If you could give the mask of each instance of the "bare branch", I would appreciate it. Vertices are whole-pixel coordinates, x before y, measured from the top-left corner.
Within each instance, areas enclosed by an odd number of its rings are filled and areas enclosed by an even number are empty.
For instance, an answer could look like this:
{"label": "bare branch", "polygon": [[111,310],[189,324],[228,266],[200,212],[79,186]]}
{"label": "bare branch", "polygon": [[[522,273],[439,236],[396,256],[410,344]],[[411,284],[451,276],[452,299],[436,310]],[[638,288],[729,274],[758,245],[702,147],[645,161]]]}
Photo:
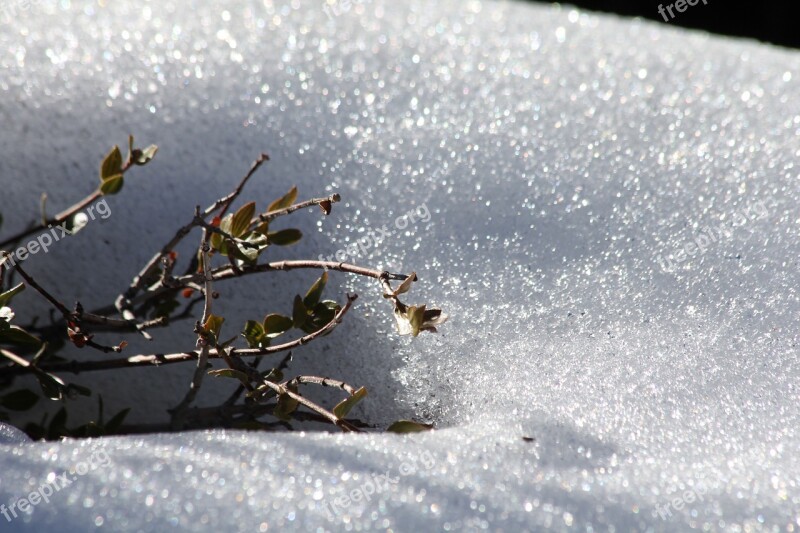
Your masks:
{"label": "bare branch", "polygon": [[[166,354],[137,355],[124,358],[102,360],[98,361],[73,361],[48,363],[40,365],[41,370],[78,374],[84,372],[98,371],[125,368],[157,366],[198,360],[199,351]],[[336,314],[330,322],[317,331],[294,340],[281,344],[262,348],[232,350],[232,354],[240,356],[252,356],[261,357],[287,351],[306,344],[318,337],[330,332],[340,323],[357,297],[356,295],[348,295],[348,301]],[[16,366],[0,369],[0,377],[12,375],[17,375],[29,373],[25,368]],[[221,351],[215,348],[209,350],[209,359],[217,359],[222,357]]]}
{"label": "bare branch", "polygon": [[295,400],[304,406],[321,415],[345,432],[360,432],[362,431],[345,420],[338,417],[333,413],[289,389],[286,384],[278,384],[265,380],[262,383],[262,387],[266,387],[274,391],[279,395],[285,395]]}
{"label": "bare branch", "polygon": [[[189,389],[181,402],[172,412],[172,425],[175,430],[180,427],[186,411],[195,399],[202,384],[208,362],[209,352],[209,341],[204,332],[198,332],[197,344],[200,348],[198,360]],[[204,228],[199,249],[201,260],[201,266],[204,277],[204,307],[200,327],[206,324],[211,314],[212,294],[212,278],[210,273],[209,246],[209,232]]]}
{"label": "bare branch", "polygon": [[[310,199],[290,206],[285,208],[261,214],[256,217],[251,221],[251,225],[258,222],[268,222],[280,216],[288,215],[298,210],[315,205],[321,205],[336,203],[342,199],[339,194],[335,193],[327,197]],[[331,205],[327,205],[328,209]]]}
{"label": "bare branch", "polygon": [[341,389],[352,395],[356,392],[355,388],[345,382],[325,377],[309,376],[297,376],[289,381],[288,383],[305,384],[314,384],[328,387]]}

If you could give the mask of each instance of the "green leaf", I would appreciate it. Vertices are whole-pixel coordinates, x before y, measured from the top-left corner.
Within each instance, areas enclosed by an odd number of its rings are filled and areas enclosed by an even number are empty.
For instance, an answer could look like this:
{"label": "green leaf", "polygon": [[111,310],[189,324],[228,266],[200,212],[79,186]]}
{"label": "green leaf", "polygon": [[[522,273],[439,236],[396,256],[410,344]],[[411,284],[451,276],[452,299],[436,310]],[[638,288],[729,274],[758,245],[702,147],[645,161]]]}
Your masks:
{"label": "green leaf", "polygon": [[113,176],[112,176],[103,181],[100,187],[100,191],[105,195],[113,195],[118,193],[122,188],[124,183],[123,174],[118,174]]}
{"label": "green leaf", "polygon": [[[277,404],[273,412],[274,415],[281,420],[286,421],[290,420],[290,414],[297,410],[299,406],[299,401],[286,394],[279,395]],[[296,393],[297,391],[296,387],[288,386],[286,387]]]}
{"label": "green leaf", "polygon": [[245,263],[251,264],[257,261],[259,252],[259,249],[242,246],[238,243],[228,241],[223,247],[222,252],[226,252],[231,257],[239,260]]}
{"label": "green leaf", "polygon": [[39,396],[30,390],[23,389],[6,394],[0,401],[0,405],[8,409],[16,411],[25,411],[30,409],[39,401]]}
{"label": "green leaf", "polygon": [[348,397],[334,407],[333,412],[339,419],[345,418],[354,406],[365,397],[367,396],[367,390],[365,387],[361,387]]}
{"label": "green leaf", "polygon": [[265,336],[265,330],[262,324],[256,321],[248,320],[245,324],[242,335],[247,341],[249,348],[260,348]]}
{"label": "green leaf", "polygon": [[224,232],[231,235],[232,223],[233,225],[233,214],[229,214],[221,219],[219,228]]}
{"label": "green leaf", "polygon": [[206,332],[211,333],[214,337],[215,343],[219,337],[220,331],[223,323],[225,319],[222,317],[210,314],[203,326]]}
{"label": "green leaf", "polygon": [[230,234],[235,237],[239,238],[246,232],[250,225],[250,223],[255,214],[255,209],[256,205],[255,202],[251,202],[241,207],[233,216],[231,226]]}
{"label": "green leaf", "polygon": [[[227,245],[223,236],[218,233],[212,233],[210,240],[210,245],[224,255],[228,255]],[[228,214],[220,221],[219,229],[227,234],[231,233],[233,218],[233,214]]]}
{"label": "green leaf", "polygon": [[24,290],[25,290],[25,286],[23,283],[19,283],[19,284],[5,292],[0,295],[0,308],[5,307],[11,300],[15,296]]}
{"label": "green leaf", "polygon": [[20,327],[13,325],[0,331],[0,342],[4,342],[17,345],[35,346],[37,347],[41,345],[41,341]]}
{"label": "green leaf", "polygon": [[243,382],[249,382],[249,376],[245,373],[238,370],[233,369],[229,368],[220,369],[208,371],[208,375],[216,377],[220,377],[233,378]]}
{"label": "green leaf", "polygon": [[341,307],[336,301],[327,300],[317,304],[314,308],[314,317],[320,321],[322,326],[330,322],[341,308]]}
{"label": "green leaf", "polygon": [[293,319],[279,314],[270,314],[265,317],[263,324],[263,327],[267,338],[275,338],[284,333],[292,328],[293,323]]}
{"label": "green leaf", "polygon": [[269,222],[267,221],[262,221],[254,228],[254,232],[264,236],[266,237],[268,235],[269,231]]}
{"label": "green leaf", "polygon": [[328,280],[328,272],[323,272],[322,276],[312,285],[303,300],[304,305],[308,308],[314,308],[319,302],[324,289]]}
{"label": "green leaf", "polygon": [[298,194],[297,187],[293,186],[291,190],[285,195],[279,199],[270,204],[267,210],[267,213],[284,209],[292,205],[296,199]]}
{"label": "green leaf", "polygon": [[284,376],[282,371],[278,368],[273,368],[262,378],[266,381],[270,381],[274,383],[278,383],[283,380]]}
{"label": "green leaf", "polygon": [[390,432],[402,434],[420,432],[428,431],[434,428],[433,426],[428,424],[424,424],[408,420],[399,420],[390,425],[387,431]]}
{"label": "green leaf", "polygon": [[52,375],[41,372],[41,373],[34,374],[45,396],[52,400],[59,400],[63,399],[66,386],[62,380]]}
{"label": "green leaf", "polygon": [[293,305],[293,316],[292,314],[293,327],[297,328],[301,328],[305,324],[308,319],[308,312],[300,296],[296,295]]}
{"label": "green leaf", "polygon": [[135,165],[142,166],[153,160],[159,148],[155,145],[151,145],[146,148],[142,150],[133,150],[133,161]]}
{"label": "green leaf", "polygon": [[101,165],[100,174],[101,183],[112,177],[122,173],[122,156],[119,147],[115,145],[104,159]]}
{"label": "green leaf", "polygon": [[130,408],[125,408],[120,411],[109,420],[104,426],[104,433],[109,434],[118,432],[124,420],[130,411]]}
{"label": "green leaf", "polygon": [[302,237],[301,231],[296,229],[287,229],[276,232],[272,232],[268,234],[269,243],[281,246],[291,245],[299,241]]}
{"label": "green leaf", "polygon": [[407,314],[408,317],[412,335],[415,337],[419,335],[421,329],[424,323],[425,309],[426,306],[424,304],[421,306],[409,306]]}

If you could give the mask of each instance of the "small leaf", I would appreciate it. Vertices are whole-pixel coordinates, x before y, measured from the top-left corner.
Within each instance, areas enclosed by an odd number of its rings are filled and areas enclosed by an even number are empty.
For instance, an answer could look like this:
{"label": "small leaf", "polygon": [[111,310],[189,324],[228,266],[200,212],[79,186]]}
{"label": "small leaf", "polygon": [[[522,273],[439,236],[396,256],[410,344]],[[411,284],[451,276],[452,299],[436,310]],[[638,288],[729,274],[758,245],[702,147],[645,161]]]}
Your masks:
{"label": "small leaf", "polygon": [[270,314],[265,317],[263,324],[263,327],[267,338],[271,339],[279,336],[292,328],[293,323],[293,319],[279,314]]}
{"label": "small leaf", "polygon": [[18,345],[37,346],[41,345],[41,341],[20,327],[13,325],[0,331],[0,342],[6,342],[12,344]]}
{"label": "small leaf", "polygon": [[394,316],[395,316],[398,333],[401,335],[408,335],[412,333],[410,322],[407,315],[408,307],[403,304],[399,300],[395,300]]}
{"label": "small leaf", "polygon": [[418,306],[409,306],[407,314],[411,328],[411,332],[414,337],[418,336],[420,332],[424,322],[425,305],[417,307]]}
{"label": "small leaf", "polygon": [[348,397],[334,407],[333,412],[339,419],[345,418],[354,406],[365,397],[367,396],[367,390],[365,387],[361,387]]}
{"label": "small leaf", "polygon": [[118,432],[124,420],[130,411],[130,408],[125,408],[120,411],[109,420],[104,426],[104,433],[109,434]]}
{"label": "small leaf", "polygon": [[342,308],[336,301],[327,300],[317,304],[314,308],[314,316],[322,322],[321,327],[333,320],[334,316]]}
{"label": "small leaf", "polygon": [[228,214],[220,220],[219,228],[224,232],[231,235],[231,231],[233,222],[233,214]]}
{"label": "small leaf", "polygon": [[211,314],[207,319],[203,327],[206,332],[211,333],[214,337],[215,343],[219,337],[220,331],[225,318]]}
{"label": "small leaf", "polygon": [[319,205],[321,209],[326,216],[330,214],[332,209],[332,202],[329,200],[325,200],[321,202],[320,201]]}
{"label": "small leaf", "polygon": [[[212,247],[223,255],[228,255],[227,244],[222,234],[216,233],[212,233],[210,239],[210,243]],[[230,235],[233,221],[233,214],[228,214],[219,222],[219,229]]]}
{"label": "small leaf", "polygon": [[134,150],[133,155],[133,161],[136,165],[141,166],[145,165],[153,159],[158,151],[158,147],[155,145],[151,145],[146,148],[142,150]]}
{"label": "small leaf", "polygon": [[264,236],[265,237],[268,235],[269,231],[269,222],[267,221],[262,221],[254,228],[254,232]]}
{"label": "small leaf", "polygon": [[420,331],[426,331],[435,332],[437,331],[435,326],[445,323],[449,318],[447,314],[443,313],[441,309],[433,308],[424,310],[423,323]]}
{"label": "small leaf", "polygon": [[255,214],[255,209],[256,205],[255,202],[250,202],[239,209],[233,216],[231,226],[230,234],[235,237],[239,238],[246,232],[250,225],[250,223]]}
{"label": "small leaf", "polygon": [[233,378],[243,382],[249,382],[249,377],[246,373],[230,368],[226,368],[224,369],[212,370],[208,372],[208,375],[216,377],[220,377]]}
{"label": "small leaf", "polygon": [[265,336],[265,330],[261,323],[250,320],[249,319],[245,324],[242,335],[247,341],[249,348],[256,348],[261,347],[261,343]]}
{"label": "small leaf", "polygon": [[[281,420],[286,421],[290,420],[290,414],[297,410],[299,406],[299,401],[286,394],[279,395],[277,404],[273,412],[274,415]],[[286,387],[293,392],[297,392],[297,387],[290,385]]]}
{"label": "small leaf", "polygon": [[298,193],[297,188],[295,185],[286,195],[270,204],[267,210],[267,213],[280,210],[288,207],[292,205],[296,199]]}
{"label": "small leaf", "polygon": [[100,187],[100,191],[105,195],[113,195],[118,193],[122,188],[124,183],[123,174],[118,174],[113,176],[112,176],[103,181]]}
{"label": "small leaf", "polygon": [[300,230],[294,229],[287,229],[276,232],[272,232],[268,234],[269,243],[281,246],[291,245],[299,241],[302,237]]}
{"label": "small leaf", "polygon": [[424,424],[408,420],[399,420],[390,425],[387,431],[390,432],[402,434],[420,432],[428,431],[434,428],[433,426],[428,424]]}
{"label": "small leaf", "polygon": [[101,183],[112,177],[122,173],[122,156],[119,147],[115,145],[104,159],[101,165],[100,175]]}
{"label": "small leaf", "polygon": [[292,314],[293,327],[297,328],[301,328],[305,324],[308,319],[308,312],[300,296],[296,295],[293,305],[293,316]]}
{"label": "small leaf", "polygon": [[66,386],[63,381],[55,376],[41,372],[41,373],[34,374],[45,396],[52,400],[59,400],[63,399]]}
{"label": "small leaf", "polygon": [[5,307],[11,300],[15,296],[24,290],[26,286],[22,283],[20,283],[7,291],[0,294],[0,308]]}
{"label": "small leaf", "polygon": [[385,297],[398,296],[406,293],[410,290],[412,283],[416,281],[417,277],[415,272],[412,272],[394,291],[391,296],[389,295],[384,295]]}
{"label": "small leaf", "polygon": [[25,411],[30,409],[39,401],[39,396],[29,390],[23,389],[4,395],[0,401],[0,405],[8,409],[16,411]]}
{"label": "small leaf", "polygon": [[257,261],[259,253],[259,249],[255,248],[245,247],[240,244],[229,240],[223,248],[223,252],[227,252],[228,255],[245,263],[251,264]]}
{"label": "small leaf", "polygon": [[303,302],[306,308],[314,308],[319,303],[320,299],[328,280],[328,272],[323,272],[322,276],[313,284],[305,296]]}

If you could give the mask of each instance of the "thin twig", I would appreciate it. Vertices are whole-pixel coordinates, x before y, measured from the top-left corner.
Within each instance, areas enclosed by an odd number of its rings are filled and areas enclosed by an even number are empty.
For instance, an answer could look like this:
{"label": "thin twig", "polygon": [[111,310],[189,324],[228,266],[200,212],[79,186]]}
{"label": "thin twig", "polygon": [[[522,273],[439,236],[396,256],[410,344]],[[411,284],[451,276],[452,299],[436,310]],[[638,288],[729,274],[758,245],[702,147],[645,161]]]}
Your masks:
{"label": "thin twig", "polygon": [[341,389],[352,395],[356,392],[355,388],[345,382],[325,377],[309,376],[297,376],[289,381],[289,383],[304,384],[314,384],[328,387]]}
{"label": "thin twig", "polygon": [[[67,307],[48,292],[42,287],[26,272],[22,268],[19,264],[15,263],[13,267],[20,275],[25,280],[27,284],[33,288],[49,302],[68,320],[71,318],[71,313]],[[9,254],[5,252],[2,252],[3,261],[8,260]]]}
{"label": "thin twig", "polygon": [[337,192],[327,197],[321,198],[314,198],[280,209],[261,214],[256,217],[251,221],[251,225],[258,222],[268,222],[278,217],[290,214],[297,210],[316,205],[324,204],[324,202],[335,203],[339,202],[341,198]]}
{"label": "thin twig", "polygon": [[[339,262],[308,260],[286,260],[256,265],[242,265],[237,273],[230,266],[220,267],[212,270],[213,281],[221,281],[237,277],[242,275],[275,271],[287,271],[297,269],[314,269],[331,270],[359,275],[379,280],[386,279],[403,281],[409,276],[402,274],[396,274],[346,263]],[[201,279],[200,274],[190,274],[174,279],[179,284],[184,284],[190,282],[196,282]]]}
{"label": "thin twig", "polygon": [[50,219],[42,221],[27,229],[23,230],[12,236],[7,238],[0,242],[0,248],[15,243],[39,231],[48,229],[48,227],[62,224],[70,217],[103,196],[99,189],[97,189],[81,200],[59,213],[54,217]]}
{"label": "thin twig", "polygon": [[333,413],[329,411],[299,394],[294,392],[288,388],[286,384],[277,384],[264,379],[261,385],[271,389],[279,395],[285,395],[295,400],[309,409],[321,415],[345,432],[360,432],[362,431],[345,420],[338,417]]}
{"label": "thin twig", "polygon": [[[145,282],[155,270],[164,256],[168,254],[198,225],[198,213],[196,213],[191,222],[180,228],[169,242],[157,253],[151,258],[134,278],[126,291],[118,296],[114,305],[124,318],[129,319],[133,316],[131,309],[134,304],[132,300],[143,288]],[[221,208],[223,213],[227,210],[232,202],[237,198],[248,181],[263,163],[269,160],[268,154],[261,154],[259,158],[255,161],[248,172],[241,180],[234,191],[225,197],[218,200],[208,207],[199,215],[200,219],[204,222],[206,218]]]}
{"label": "thin twig", "polygon": [[[139,367],[157,366],[198,360],[199,351],[195,351],[166,354],[137,355],[124,358],[110,359],[95,361],[72,361],[43,363],[40,367],[43,371],[64,372],[76,374],[86,372]],[[334,330],[351,307],[357,295],[348,295],[348,300],[329,323],[316,331],[294,340],[281,344],[262,348],[232,350],[232,354],[240,356],[250,356],[261,357],[283,352],[293,349],[306,344],[318,337]],[[28,369],[16,366],[0,369],[0,377],[30,373]],[[214,348],[209,350],[209,359],[215,359],[222,358],[221,350]]]}
{"label": "thin twig", "polygon": [[[186,410],[196,398],[203,381],[208,363],[209,351],[209,340],[206,332],[199,331],[197,341],[197,345],[201,348],[194,374],[189,389],[181,402],[172,412],[172,425],[175,430],[179,428],[185,415]],[[210,274],[209,245],[209,231],[204,228],[199,249],[201,260],[201,266],[204,277],[204,307],[200,327],[206,324],[211,314],[212,294],[212,278]]]}
{"label": "thin twig", "polygon": [[255,173],[264,162],[269,161],[269,156],[263,152],[256,161],[252,164],[251,168],[248,172],[242,179],[234,191],[224,198],[219,200],[205,212],[210,215],[222,206],[222,210],[218,216],[223,217],[231,205],[240,194],[248,181]]}

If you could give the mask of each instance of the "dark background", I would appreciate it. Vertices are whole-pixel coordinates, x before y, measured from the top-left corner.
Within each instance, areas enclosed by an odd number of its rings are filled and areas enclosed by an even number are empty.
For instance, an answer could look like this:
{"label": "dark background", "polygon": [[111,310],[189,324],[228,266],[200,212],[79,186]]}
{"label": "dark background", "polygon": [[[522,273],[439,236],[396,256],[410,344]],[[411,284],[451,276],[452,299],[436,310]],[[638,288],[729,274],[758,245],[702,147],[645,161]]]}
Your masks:
{"label": "dark background", "polygon": [[561,5],[573,5],[586,9],[613,13],[629,16],[638,16],[667,24],[705,30],[713,33],[748,37],[789,47],[800,48],[800,0],[752,0],[748,2],[738,2],[727,0],[708,0],[705,6],[701,0],[694,6],[688,6],[682,14],[673,9],[676,16],[667,23],[659,13],[657,8],[661,3],[665,9],[667,5],[673,4],[676,0],[571,0]]}

